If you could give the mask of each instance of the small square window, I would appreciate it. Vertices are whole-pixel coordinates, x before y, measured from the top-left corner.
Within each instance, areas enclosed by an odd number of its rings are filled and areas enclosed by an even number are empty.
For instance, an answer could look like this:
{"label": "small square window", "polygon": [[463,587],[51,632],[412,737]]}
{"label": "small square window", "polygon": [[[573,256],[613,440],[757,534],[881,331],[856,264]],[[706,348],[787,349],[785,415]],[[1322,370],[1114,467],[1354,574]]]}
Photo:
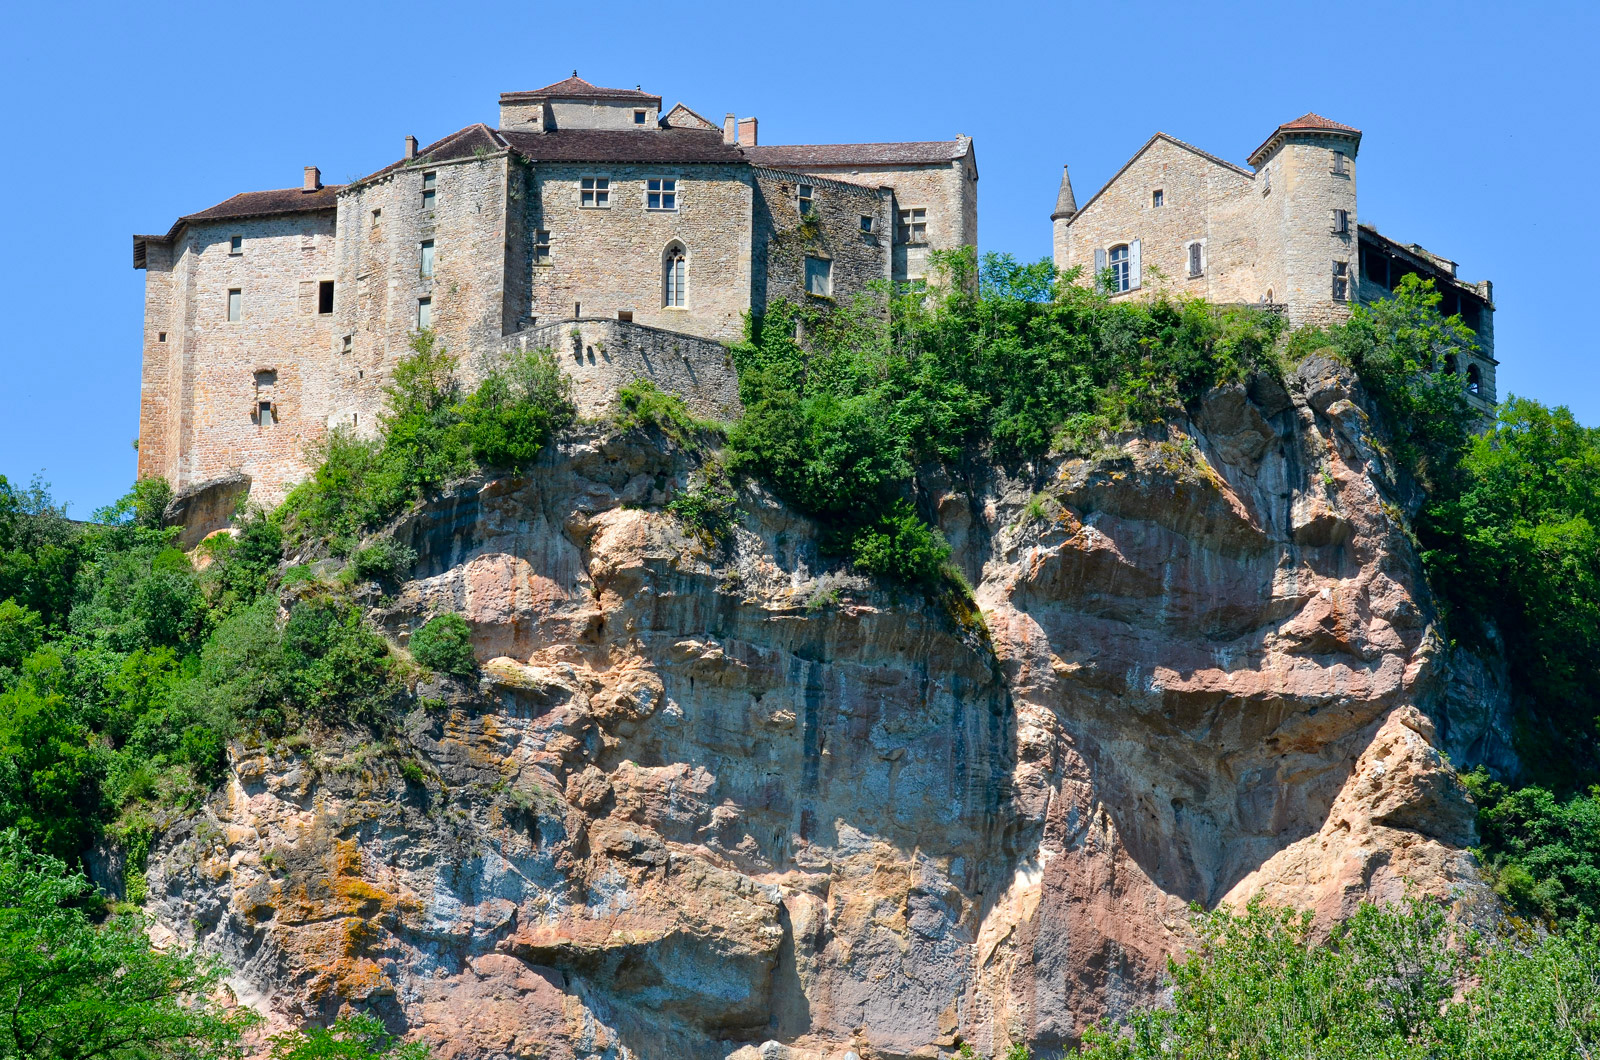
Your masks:
{"label": "small square window", "polygon": [[1164,204],[1164,191],[1161,189],[1156,189],[1152,191],[1152,208],[1161,208]]}
{"label": "small square window", "polygon": [[167,333],[163,331],[158,333],[158,343],[165,343],[167,340]]}
{"label": "small square window", "polygon": [[334,310],[334,281],[324,280],[319,283],[318,296],[318,315],[331,315]]}
{"label": "small square window", "polygon": [[899,211],[899,238],[902,243],[926,243],[927,237],[926,208],[907,208]]}
{"label": "small square window", "polygon": [[860,215],[860,230],[864,233],[871,233],[874,229],[874,218],[870,215]]}
{"label": "small square window", "polygon": [[242,255],[242,236],[238,235],[234,235],[230,237],[230,255]]}
{"label": "small square window", "polygon": [[812,185],[799,184],[797,191],[797,201],[798,211],[802,216],[809,215],[813,210],[814,189]]}
{"label": "small square window", "polygon": [[418,300],[417,317],[417,330],[432,328],[431,298],[425,297]]}
{"label": "small square window", "polygon": [[591,208],[609,208],[609,178],[599,177],[585,177],[580,179],[580,207]]}
{"label": "small square window", "polygon": [[229,289],[227,296],[227,318],[229,322],[239,322],[242,318],[242,289]]}
{"label": "small square window", "polygon": [[551,256],[550,233],[546,230],[536,230],[533,249],[533,263],[537,266],[547,266],[551,264]]}
{"label": "small square window", "polygon": [[831,260],[817,257],[807,256],[805,260],[805,281],[807,293],[821,297],[831,297]]}
{"label": "small square window", "polygon": [[647,112],[644,110],[634,110],[634,123],[637,125],[642,125],[646,124]]}
{"label": "small square window", "polygon": [[647,180],[647,210],[673,211],[677,209],[676,194],[676,178],[652,178]]}
{"label": "small square window", "polygon": [[419,274],[424,277],[431,277],[434,272],[435,253],[433,240],[425,240],[420,243],[419,266]]}

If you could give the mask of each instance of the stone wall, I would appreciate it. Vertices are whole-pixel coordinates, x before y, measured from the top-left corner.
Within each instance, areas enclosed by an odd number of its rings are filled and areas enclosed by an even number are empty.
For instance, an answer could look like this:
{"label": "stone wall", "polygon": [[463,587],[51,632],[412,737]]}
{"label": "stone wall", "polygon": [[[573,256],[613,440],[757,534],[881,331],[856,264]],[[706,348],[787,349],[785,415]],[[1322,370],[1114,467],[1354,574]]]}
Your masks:
{"label": "stone wall", "polygon": [[537,326],[504,338],[500,347],[504,351],[550,348],[560,366],[574,382],[574,396],[581,416],[604,417],[615,408],[616,393],[622,386],[646,378],[662,390],[679,395],[697,417],[729,423],[743,412],[738,397],[737,375],[728,349],[714,341],[611,319],[587,318]]}
{"label": "stone wall", "polygon": [[[1328,325],[1346,319],[1358,289],[1359,257],[1357,248],[1356,163],[1349,140],[1298,133],[1266,159],[1261,168],[1272,171],[1272,192],[1263,198],[1264,205],[1275,214],[1279,225],[1277,243],[1282,249],[1281,287],[1276,290],[1276,300],[1287,304],[1290,320],[1296,324]],[[1347,264],[1346,300],[1337,303],[1333,297],[1334,262]],[[1343,235],[1333,232],[1333,210],[1342,208],[1348,212],[1348,229]],[[1343,176],[1333,172],[1333,152],[1338,149],[1349,155]]]}
{"label": "stone wall", "polygon": [[[334,216],[327,211],[189,225],[171,249],[151,246],[147,261],[145,390],[160,396],[141,412],[141,475],[164,475],[176,490],[238,470],[254,480],[254,499],[274,504],[306,470],[305,447],[321,436],[330,385],[324,367],[332,353],[333,316],[318,314],[318,284],[334,278]],[[241,320],[228,321],[228,290],[241,291]],[[272,423],[260,422],[258,401],[273,403]],[[230,253],[232,236],[242,237],[241,253]],[[147,431],[152,439],[148,452],[142,439]]]}
{"label": "stone wall", "polygon": [[[748,167],[698,164],[611,164],[541,164],[531,167],[522,245],[517,250],[517,269],[528,269],[530,301],[521,314],[523,324],[581,317],[613,317],[630,312],[634,322],[708,338],[730,340],[742,334],[742,317],[751,305],[753,187]],[[687,298],[683,308],[664,306],[664,267],[666,250],[676,241],[686,250]],[[646,182],[653,178],[676,178],[678,201],[676,211],[646,209]],[[609,207],[601,209],[581,206],[580,181],[587,176],[609,179]],[[549,233],[549,263],[536,263],[532,240],[540,230]]]}
{"label": "stone wall", "polygon": [[[509,233],[521,231],[519,217],[513,229],[506,207],[510,165],[505,152],[451,162],[408,165],[348,190],[340,196],[339,287],[347,296],[337,301],[337,341],[330,366],[339,381],[335,403],[324,411],[325,419],[364,432],[375,425],[384,403],[384,388],[396,362],[410,354],[410,341],[418,326],[419,300],[430,299],[432,327],[442,344],[465,361],[478,352],[495,348],[504,333]],[[421,245],[426,240],[433,241],[433,276],[421,275]],[[423,209],[424,175],[434,174],[433,209]],[[344,351],[344,336],[350,336],[349,352]]]}
{"label": "stone wall", "polygon": [[[773,301],[784,299],[802,305],[817,298],[806,291],[806,257],[822,258],[831,262],[832,302],[846,304],[869,289],[871,282],[890,280],[893,201],[891,192],[804,174],[756,168],[752,311],[760,313]],[[811,213],[803,218],[799,211],[798,188],[803,184],[811,188]],[[871,219],[870,231],[862,229],[863,217]]]}

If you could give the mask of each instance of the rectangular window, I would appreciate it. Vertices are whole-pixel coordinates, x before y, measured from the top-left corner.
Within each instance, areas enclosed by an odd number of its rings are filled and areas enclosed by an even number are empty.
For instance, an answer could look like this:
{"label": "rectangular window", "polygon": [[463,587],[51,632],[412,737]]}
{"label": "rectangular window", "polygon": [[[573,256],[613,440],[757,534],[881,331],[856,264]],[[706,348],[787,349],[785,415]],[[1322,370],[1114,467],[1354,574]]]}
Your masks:
{"label": "rectangular window", "polygon": [[417,329],[419,330],[431,328],[432,321],[431,308],[431,298],[426,297],[418,299],[417,318]]}
{"label": "rectangular window", "polygon": [[902,243],[926,243],[927,237],[926,208],[908,208],[899,211],[899,238]]}
{"label": "rectangular window", "polygon": [[345,355],[351,354],[353,350],[353,334],[347,334],[343,336],[341,353]]}
{"label": "rectangular window", "polygon": [[1164,191],[1161,189],[1157,189],[1152,192],[1152,208],[1158,208],[1164,206]]}
{"label": "rectangular window", "polygon": [[620,322],[633,322],[633,312],[630,310],[617,310],[617,320]]}
{"label": "rectangular window", "polygon": [[860,230],[864,233],[872,233],[874,226],[874,218],[870,215],[860,215]]}
{"label": "rectangular window", "polygon": [[1333,211],[1333,222],[1332,233],[1338,235],[1349,235],[1349,224],[1348,211],[1344,209],[1337,209]]}
{"label": "rectangular window", "polygon": [[805,281],[807,293],[821,297],[831,297],[831,260],[808,256],[805,260]]}
{"label": "rectangular window", "polygon": [[580,179],[580,206],[587,208],[609,208],[609,178],[599,177],[585,177]]}
{"label": "rectangular window", "polygon": [[430,278],[433,274],[435,257],[433,240],[421,241],[420,250],[419,271],[421,276]]}
{"label": "rectangular window", "polygon": [[425,172],[422,177],[422,207],[424,211],[430,211],[434,209],[436,193],[436,172]]}
{"label": "rectangular window", "polygon": [[534,230],[533,263],[537,266],[547,266],[551,264],[551,255],[550,234],[548,230]]}
{"label": "rectangular window", "polygon": [[319,283],[318,292],[318,315],[331,315],[334,310],[334,281],[326,280]]}
{"label": "rectangular window", "polygon": [[647,210],[673,211],[677,209],[676,194],[676,178],[652,178],[647,180]]}
{"label": "rectangular window", "polygon": [[813,207],[814,188],[810,185],[800,184],[797,190],[797,205],[798,211],[801,216],[809,215],[812,211]]}
{"label": "rectangular window", "polygon": [[374,228],[378,227],[381,221],[382,213],[381,208],[371,210],[371,223]]}
{"label": "rectangular window", "polygon": [[271,402],[267,401],[258,402],[258,414],[257,418],[259,426],[266,427],[273,426],[275,421],[273,409]]}
{"label": "rectangular window", "polygon": [[1334,261],[1332,267],[1333,274],[1332,289],[1333,300],[1341,302],[1348,300],[1348,290],[1349,280],[1348,263],[1344,261]]}
{"label": "rectangular window", "polygon": [[1347,157],[1345,153],[1341,151],[1336,150],[1332,152],[1333,158],[1333,162],[1332,173],[1336,175],[1348,175],[1347,164]]}
{"label": "rectangular window", "polygon": [[238,235],[230,236],[230,255],[238,255],[242,254],[242,236]]}
{"label": "rectangular window", "polygon": [[1195,277],[1203,275],[1202,244],[1197,242],[1189,244],[1188,263],[1188,276]]}
{"label": "rectangular window", "polygon": [[158,332],[158,343],[165,343],[167,340],[167,332]]}
{"label": "rectangular window", "polygon": [[242,289],[229,289],[227,296],[227,318],[229,322],[239,322],[242,318]]}
{"label": "rectangular window", "polygon": [[634,123],[637,125],[642,125],[646,124],[647,112],[644,110],[634,110]]}

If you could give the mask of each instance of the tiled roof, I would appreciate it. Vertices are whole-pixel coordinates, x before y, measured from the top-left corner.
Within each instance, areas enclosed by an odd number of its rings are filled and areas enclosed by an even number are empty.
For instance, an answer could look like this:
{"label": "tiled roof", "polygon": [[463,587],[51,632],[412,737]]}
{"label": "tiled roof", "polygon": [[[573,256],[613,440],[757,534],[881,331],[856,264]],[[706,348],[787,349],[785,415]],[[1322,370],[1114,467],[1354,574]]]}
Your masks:
{"label": "tiled roof", "polygon": [[481,123],[476,123],[449,135],[419,150],[416,160],[399,160],[355,182],[360,183],[409,165],[426,165],[430,163],[450,161],[473,156],[486,152],[496,152],[505,150],[507,146],[496,131]]}
{"label": "tiled roof", "polygon": [[659,106],[661,98],[639,90],[614,89],[596,86],[577,76],[575,71],[573,76],[536,90],[504,93],[500,97],[501,103],[514,102],[531,102],[546,99],[574,98],[579,99],[632,100],[643,103],[652,102]]}
{"label": "tiled roof", "polygon": [[933,164],[946,163],[966,155],[972,142],[964,136],[951,141],[816,145],[783,145],[746,147],[744,151],[751,161],[761,165],[779,167]]}
{"label": "tiled roof", "polygon": [[337,194],[343,185],[325,185],[314,191],[293,188],[240,193],[208,209],[181,217],[180,222],[195,222],[336,209]]}
{"label": "tiled roof", "polygon": [[1358,145],[1362,134],[1360,130],[1331,120],[1316,114],[1309,112],[1301,117],[1281,125],[1259,146],[1248,157],[1248,161],[1253,165],[1288,132],[1319,131],[1352,137]]}
{"label": "tiled roof", "polygon": [[720,132],[694,129],[659,128],[640,130],[614,130],[572,129],[541,133],[500,129],[497,135],[530,162],[579,162],[624,163],[634,162],[743,164],[749,161],[738,147],[724,143]]}

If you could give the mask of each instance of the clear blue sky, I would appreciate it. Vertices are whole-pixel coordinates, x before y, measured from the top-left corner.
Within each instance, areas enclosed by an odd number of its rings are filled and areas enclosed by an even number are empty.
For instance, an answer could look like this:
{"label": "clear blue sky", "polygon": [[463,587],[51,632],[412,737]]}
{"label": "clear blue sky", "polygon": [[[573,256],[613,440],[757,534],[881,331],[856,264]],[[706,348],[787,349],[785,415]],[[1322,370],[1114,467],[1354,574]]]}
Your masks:
{"label": "clear blue sky", "polygon": [[302,166],[316,163],[331,183],[362,175],[398,158],[407,132],[428,142],[474,121],[494,122],[498,92],[539,87],[577,70],[598,85],[642,87],[717,119],[728,110],[760,118],[763,143],[976,138],[980,171],[980,249],[1045,257],[1060,164],[1070,163],[1081,203],[1157,129],[1239,162],[1278,124],[1311,110],[1361,129],[1360,219],[1459,261],[1462,277],[1495,281],[1500,390],[1570,405],[1585,424],[1600,424],[1595,305],[1600,242],[1595,209],[1598,4],[1590,3],[989,3],[477,3],[441,3],[12,5],[0,46],[8,250],[0,264],[12,324],[0,376],[0,472],[15,480],[40,471],[79,517],[120,495],[134,478],[143,276],[131,268],[131,233],[165,231],[175,218],[245,190],[298,186]]}

